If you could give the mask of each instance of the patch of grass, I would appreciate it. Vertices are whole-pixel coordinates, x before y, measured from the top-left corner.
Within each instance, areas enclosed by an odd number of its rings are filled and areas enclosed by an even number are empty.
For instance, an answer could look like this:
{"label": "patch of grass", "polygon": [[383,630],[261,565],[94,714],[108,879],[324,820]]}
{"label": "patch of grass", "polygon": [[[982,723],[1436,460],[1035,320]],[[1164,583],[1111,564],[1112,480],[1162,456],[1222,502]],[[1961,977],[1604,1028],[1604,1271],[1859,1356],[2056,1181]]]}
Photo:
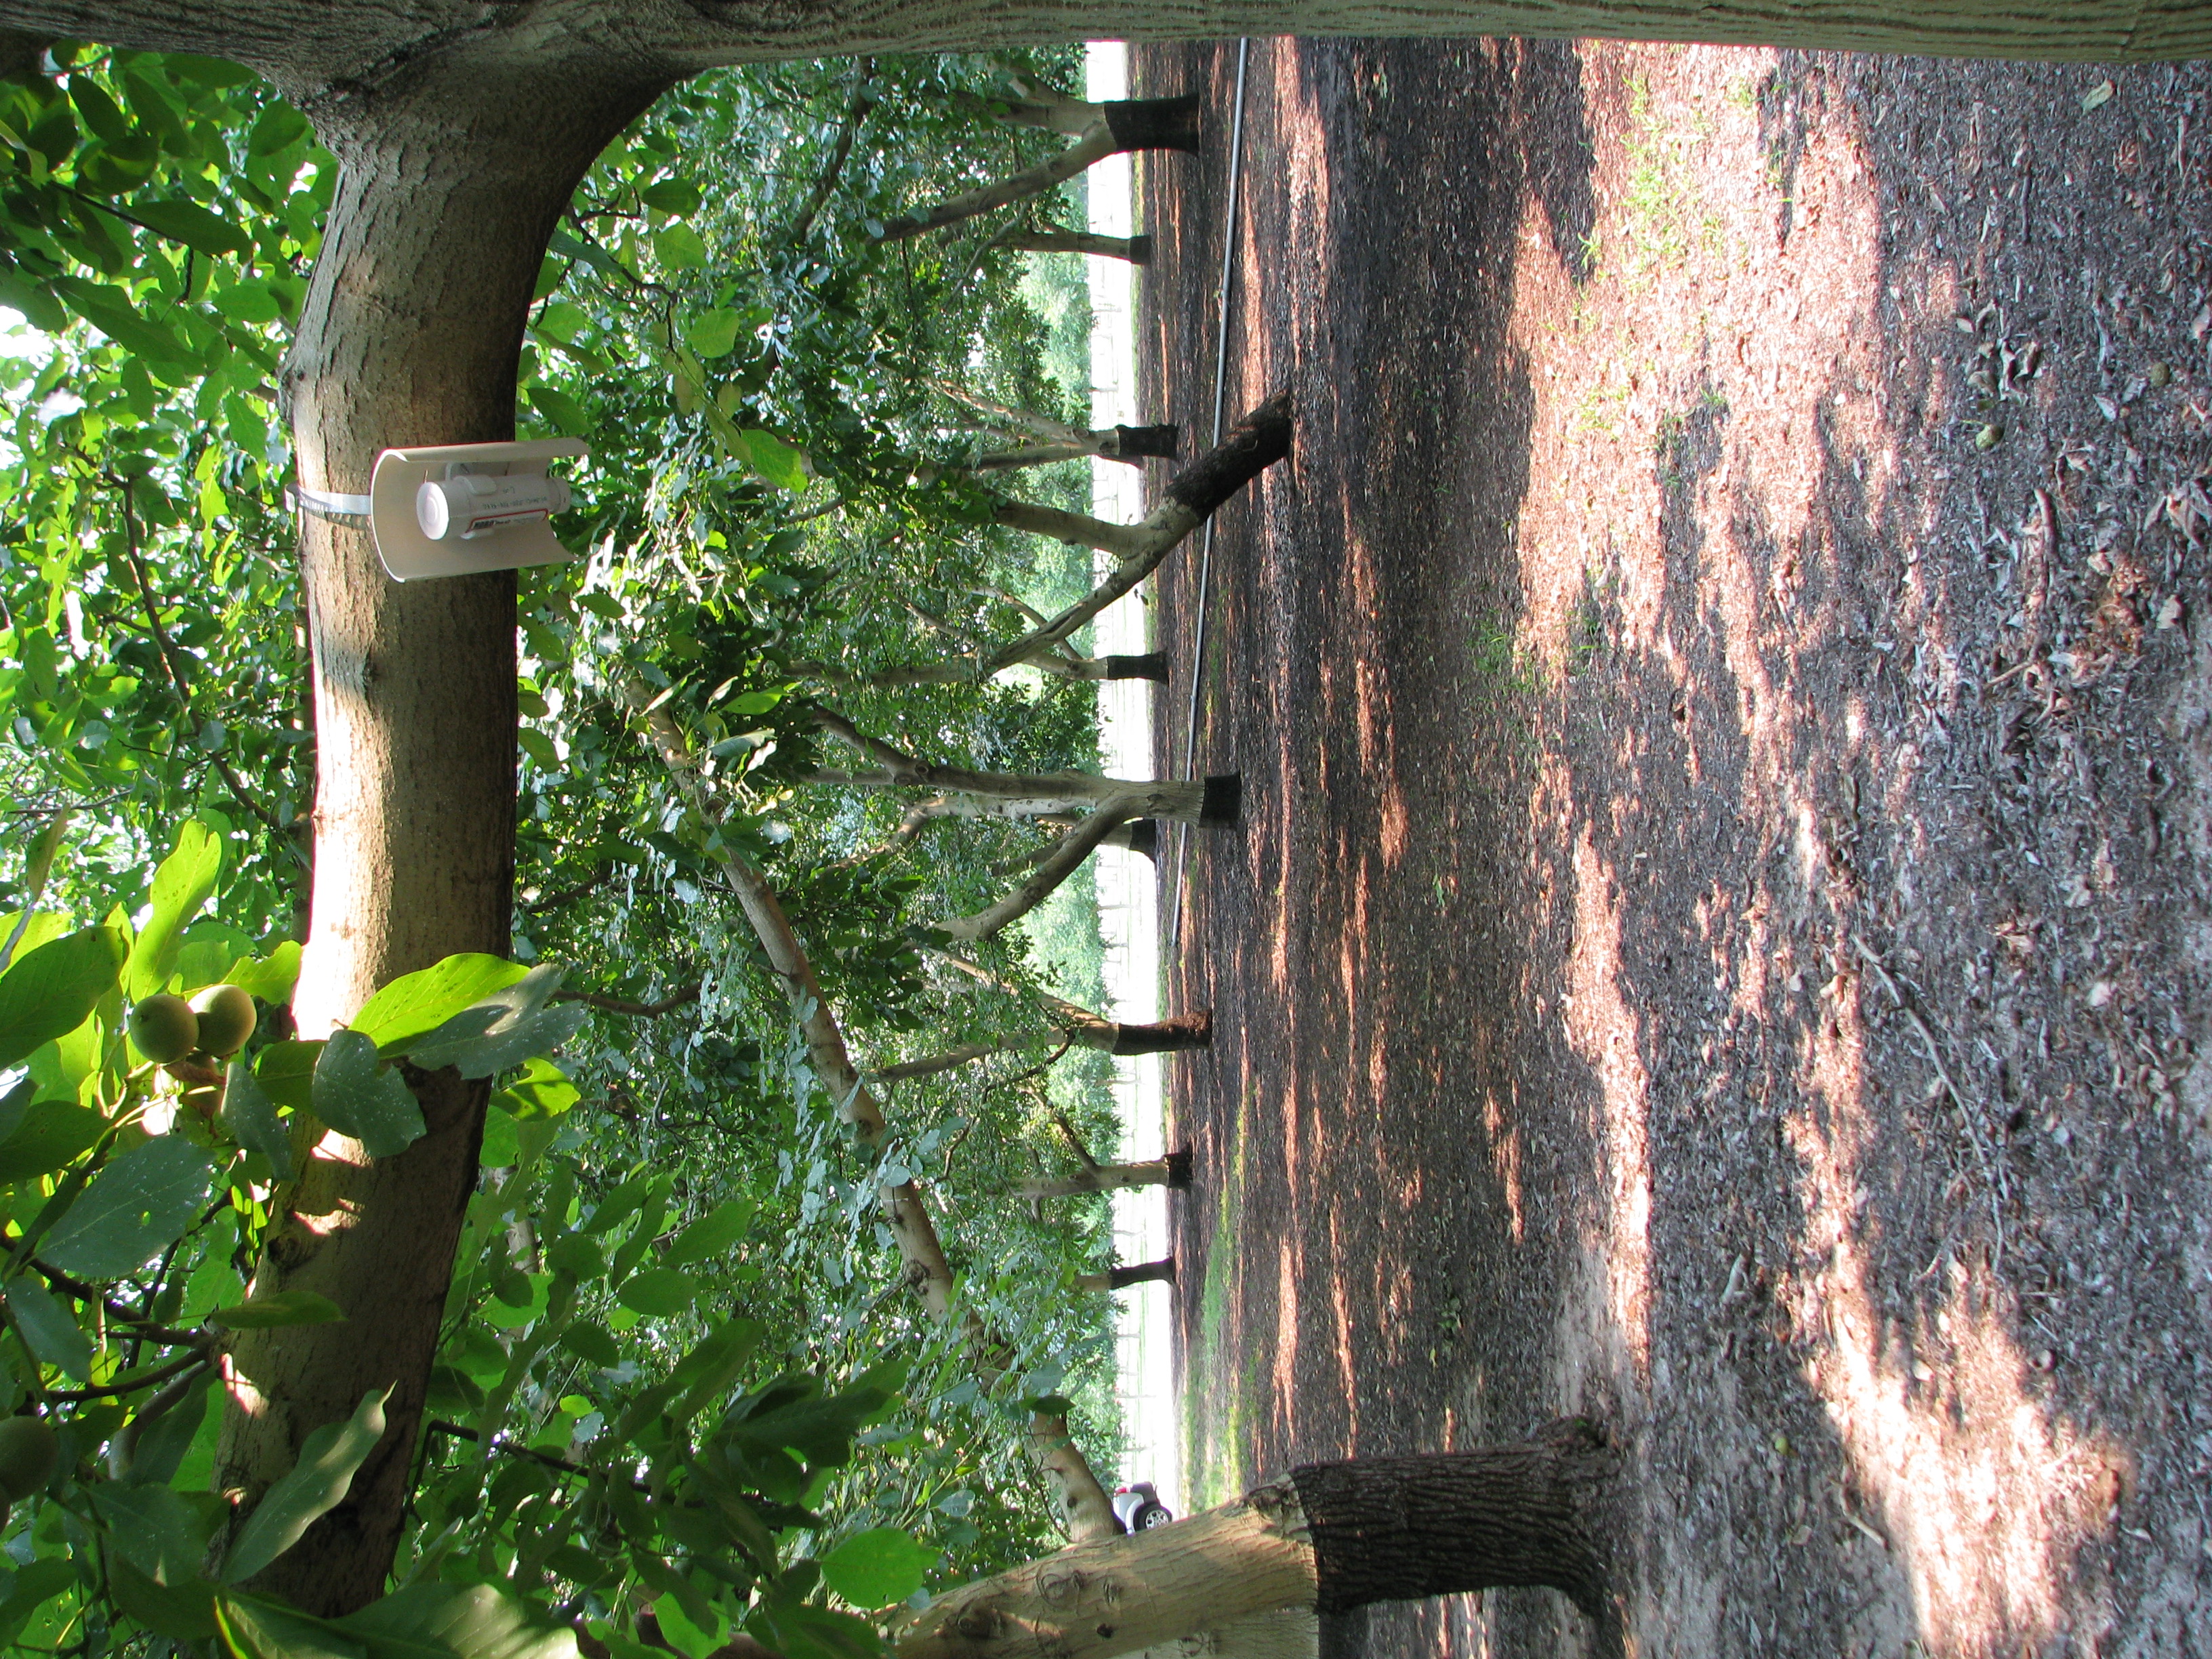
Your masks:
{"label": "patch of grass", "polygon": [[1568,418],[1571,429],[1589,432],[1610,440],[1620,438],[1626,424],[1626,409],[1632,392],[1626,381],[1596,380],[1587,385],[1575,400]]}
{"label": "patch of grass", "polygon": [[1471,644],[1471,665],[1476,678],[1478,694],[1484,701],[1500,704],[1530,696],[1541,689],[1542,677],[1535,655],[1522,647],[1511,625],[1500,618],[1487,617],[1477,620]]}
{"label": "patch of grass", "polygon": [[1569,631],[1566,668],[1570,678],[1581,677],[1598,664],[1612,643],[1613,626],[1617,610],[1618,573],[1585,567],[1582,591]]}
{"label": "patch of grass", "polygon": [[1673,125],[1654,110],[1648,82],[1639,76],[1632,82],[1627,187],[1625,198],[1620,264],[1624,278],[1632,285],[1647,282],[1659,271],[1681,264],[1696,246],[1716,252],[1723,227],[1719,216],[1703,207],[1695,183],[1691,157],[1711,133],[1711,121],[1701,110],[1683,125]]}
{"label": "patch of grass", "polygon": [[1243,1490],[1242,1434],[1249,1416],[1245,1380],[1235,1367],[1228,1340],[1230,1285],[1245,1178],[1245,1136],[1239,1134],[1231,1165],[1219,1180],[1212,1231],[1208,1244],[1200,1302],[1199,1352],[1192,1356],[1191,1371],[1197,1374],[1203,1364],[1206,1386],[1192,1391],[1201,1407],[1187,1416],[1186,1477],[1199,1508],[1225,1502]]}

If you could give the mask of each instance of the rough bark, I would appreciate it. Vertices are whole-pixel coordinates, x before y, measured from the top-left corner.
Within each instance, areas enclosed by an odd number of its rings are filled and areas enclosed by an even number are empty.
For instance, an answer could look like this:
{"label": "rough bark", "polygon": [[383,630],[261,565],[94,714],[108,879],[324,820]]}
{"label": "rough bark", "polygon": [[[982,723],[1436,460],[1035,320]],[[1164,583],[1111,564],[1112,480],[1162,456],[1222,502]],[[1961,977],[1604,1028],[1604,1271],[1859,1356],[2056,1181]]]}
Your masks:
{"label": "rough bark", "polygon": [[1547,1587],[1559,1590],[1592,1617],[1602,1617],[1606,1599],[1602,1560],[1589,1525],[1590,1504],[1613,1468],[1601,1433],[1587,1419],[1564,1419],[1523,1444],[1425,1456],[1300,1466],[1291,1474],[1316,1555],[1318,1612],[1326,1616],[1381,1601],[1413,1600],[1497,1587]]}
{"label": "rough bark", "polygon": [[1113,1021],[1068,1005],[1073,1015],[1063,1014],[1069,1023],[1043,1035],[962,1045],[939,1053],[880,1068],[872,1074],[880,1082],[902,1081],[941,1073],[999,1054],[1034,1048],[1053,1042],[1123,1055],[1177,1051],[1211,1045],[1211,1013],[1203,1011],[1158,1023],[1125,1023]]}
{"label": "rough bark", "polygon": [[[341,170],[324,243],[283,376],[302,482],[319,490],[366,493],[374,453],[386,446],[502,440],[513,435],[516,362],[544,242],[584,168],[659,88],[604,74],[471,85],[465,98],[429,70],[310,106]],[[319,765],[310,932],[293,1012],[302,1036],[320,1036],[344,1021],[383,983],[458,951],[506,952],[512,908],[516,702],[512,574],[398,586],[386,580],[364,529],[305,518],[300,557],[311,623]],[[219,1457],[219,1485],[252,1500],[291,1467],[307,1432],[351,1413],[365,1392],[391,1386],[387,1433],[338,1504],[256,1582],[313,1612],[340,1613],[380,1595],[402,1522],[404,1486],[464,1208],[475,1177],[486,1084],[465,1085],[449,1073],[414,1079],[431,1131],[399,1157],[374,1159],[347,1137],[326,1134],[288,1194],[252,1290],[319,1291],[348,1312],[344,1324],[240,1334],[226,1368],[230,1391]]]}
{"label": "rough bark", "polygon": [[[986,659],[989,672],[1027,658],[1041,646],[1059,643],[1151,574],[1180,541],[1254,476],[1288,453],[1292,434],[1292,399],[1288,391],[1279,393],[1243,417],[1215,447],[1169,481],[1161,504],[1138,526],[1126,527],[1139,538],[1127,554],[1116,551],[1121,564],[1093,592],[1029,634]],[[1063,538],[1115,551],[1114,543],[1076,536]]]}
{"label": "rough bark", "polygon": [[1101,1542],[1084,1543],[943,1595],[894,1636],[896,1659],[1099,1659],[1155,1645],[1280,1607],[1311,1607],[1315,1597],[1314,1562],[1295,1494],[1286,1482],[1259,1489],[1237,1502],[1176,1522]]}
{"label": "rough bark", "polygon": [[429,0],[404,7],[349,0],[0,0],[0,27],[121,46],[218,54],[257,69],[290,93],[415,72],[428,58],[473,58],[494,70],[520,61],[643,69],[670,82],[728,63],[890,52],[1000,51],[1010,46],[1073,43],[1106,33],[1135,41],[1262,35],[1600,38],[2083,62],[2139,62],[2212,56],[2212,15],[2197,0],[1948,0],[1916,6],[1899,0],[1122,0],[1109,8],[1054,0],[860,0],[837,7],[771,5],[758,0],[639,0],[617,8],[602,0],[560,0],[489,11],[473,0]]}

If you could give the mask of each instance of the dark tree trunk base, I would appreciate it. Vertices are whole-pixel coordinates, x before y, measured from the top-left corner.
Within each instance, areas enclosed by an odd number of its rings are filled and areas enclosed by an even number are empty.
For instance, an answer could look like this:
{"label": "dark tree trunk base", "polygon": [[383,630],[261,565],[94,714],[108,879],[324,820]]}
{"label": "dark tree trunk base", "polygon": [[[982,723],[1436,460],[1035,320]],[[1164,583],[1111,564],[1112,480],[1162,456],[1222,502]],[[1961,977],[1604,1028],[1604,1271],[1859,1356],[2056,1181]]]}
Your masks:
{"label": "dark tree trunk base", "polygon": [[1150,1262],[1124,1267],[1115,1267],[1109,1272],[1109,1289],[1117,1291],[1134,1285],[1152,1282],[1176,1283],[1176,1261],[1170,1256]]}
{"label": "dark tree trunk base", "polygon": [[1302,1466],[1291,1477],[1313,1540],[1318,1582],[1317,1611],[1325,1617],[1369,1605],[1504,1587],[1549,1587],[1603,1624],[1612,1611],[1600,1551],[1593,1538],[1590,1514],[1613,1468],[1603,1435],[1588,1419],[1558,1421],[1527,1443],[1468,1452]]}
{"label": "dark tree trunk base", "polygon": [[1257,474],[1290,453],[1293,413],[1291,393],[1279,392],[1243,416],[1218,445],[1170,480],[1164,495],[1182,504],[1201,522]]}
{"label": "dark tree trunk base", "polygon": [[1122,1024],[1117,1027],[1117,1035],[1110,1052],[1117,1056],[1179,1051],[1211,1046],[1212,1024],[1210,1010],[1196,1010],[1158,1022],[1148,1024]]}
{"label": "dark tree trunk base", "polygon": [[1195,153],[1200,149],[1201,100],[1195,94],[1177,97],[1110,101],[1103,106],[1106,123],[1118,149],[1123,151],[1162,149]]}
{"label": "dark tree trunk base", "polygon": [[1105,447],[1107,454],[1115,459],[1133,461],[1144,458],[1175,459],[1179,455],[1181,428],[1178,423],[1164,423],[1139,427],[1117,425],[1111,441]]}
{"label": "dark tree trunk base", "polygon": [[1158,820],[1147,818],[1134,820],[1126,826],[1126,835],[1123,842],[1128,851],[1142,854],[1157,863],[1159,854],[1159,838]]}
{"label": "dark tree trunk base", "polygon": [[1209,776],[1206,780],[1198,823],[1206,826],[1235,826],[1241,823],[1242,781],[1240,773]]}
{"label": "dark tree trunk base", "polygon": [[1109,654],[1105,659],[1105,678],[1111,680],[1139,678],[1159,683],[1165,683],[1169,678],[1167,660],[1164,652],[1154,652],[1142,654]]}

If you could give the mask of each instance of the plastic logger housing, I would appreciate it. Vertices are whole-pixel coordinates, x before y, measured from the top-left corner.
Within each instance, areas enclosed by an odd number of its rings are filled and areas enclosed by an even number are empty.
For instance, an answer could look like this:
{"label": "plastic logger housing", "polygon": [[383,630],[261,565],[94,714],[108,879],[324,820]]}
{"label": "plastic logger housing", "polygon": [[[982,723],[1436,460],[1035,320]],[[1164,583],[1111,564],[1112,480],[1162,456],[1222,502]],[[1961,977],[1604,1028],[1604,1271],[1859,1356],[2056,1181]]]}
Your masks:
{"label": "plastic logger housing", "polygon": [[[401,582],[569,562],[578,557],[560,544],[549,523],[551,513],[566,509],[569,493],[564,483],[544,477],[549,460],[586,458],[589,447],[579,439],[550,440],[385,450],[376,459],[371,485],[371,529],[380,559],[392,579]],[[481,499],[486,510],[475,515],[467,511],[471,499]]]}

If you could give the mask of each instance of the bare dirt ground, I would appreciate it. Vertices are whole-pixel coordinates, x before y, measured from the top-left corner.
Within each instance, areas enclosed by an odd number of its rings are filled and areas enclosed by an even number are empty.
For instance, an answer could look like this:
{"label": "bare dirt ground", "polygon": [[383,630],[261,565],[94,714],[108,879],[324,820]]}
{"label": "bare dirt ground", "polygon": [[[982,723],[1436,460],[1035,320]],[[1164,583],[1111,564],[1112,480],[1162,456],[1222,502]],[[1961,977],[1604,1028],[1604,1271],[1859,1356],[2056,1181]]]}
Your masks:
{"label": "bare dirt ground", "polygon": [[[1700,49],[1258,41],[1252,50],[1229,378],[1231,412],[1285,385],[1300,400],[1297,452],[1221,521],[1202,684],[1200,769],[1243,772],[1245,830],[1197,845],[1174,1001],[1216,1010],[1217,1047],[1178,1066],[1176,1108],[1201,1174],[1177,1221],[1194,1500],[1301,1460],[1514,1438],[1561,1412],[1601,1412],[1622,1441],[1632,1522],[1618,1542],[1632,1651],[1647,1655],[2212,1654],[2212,557],[2210,65],[2117,72]],[[1146,91],[1206,90],[1217,118],[1208,155],[1150,168],[1149,407],[1206,431],[1234,48],[1147,48]],[[1376,1653],[1579,1652],[1577,1616],[1541,1592],[1393,1609],[1368,1632]],[[1158,613],[1178,672],[1160,741],[1179,763],[1198,561],[1169,572]]]}

